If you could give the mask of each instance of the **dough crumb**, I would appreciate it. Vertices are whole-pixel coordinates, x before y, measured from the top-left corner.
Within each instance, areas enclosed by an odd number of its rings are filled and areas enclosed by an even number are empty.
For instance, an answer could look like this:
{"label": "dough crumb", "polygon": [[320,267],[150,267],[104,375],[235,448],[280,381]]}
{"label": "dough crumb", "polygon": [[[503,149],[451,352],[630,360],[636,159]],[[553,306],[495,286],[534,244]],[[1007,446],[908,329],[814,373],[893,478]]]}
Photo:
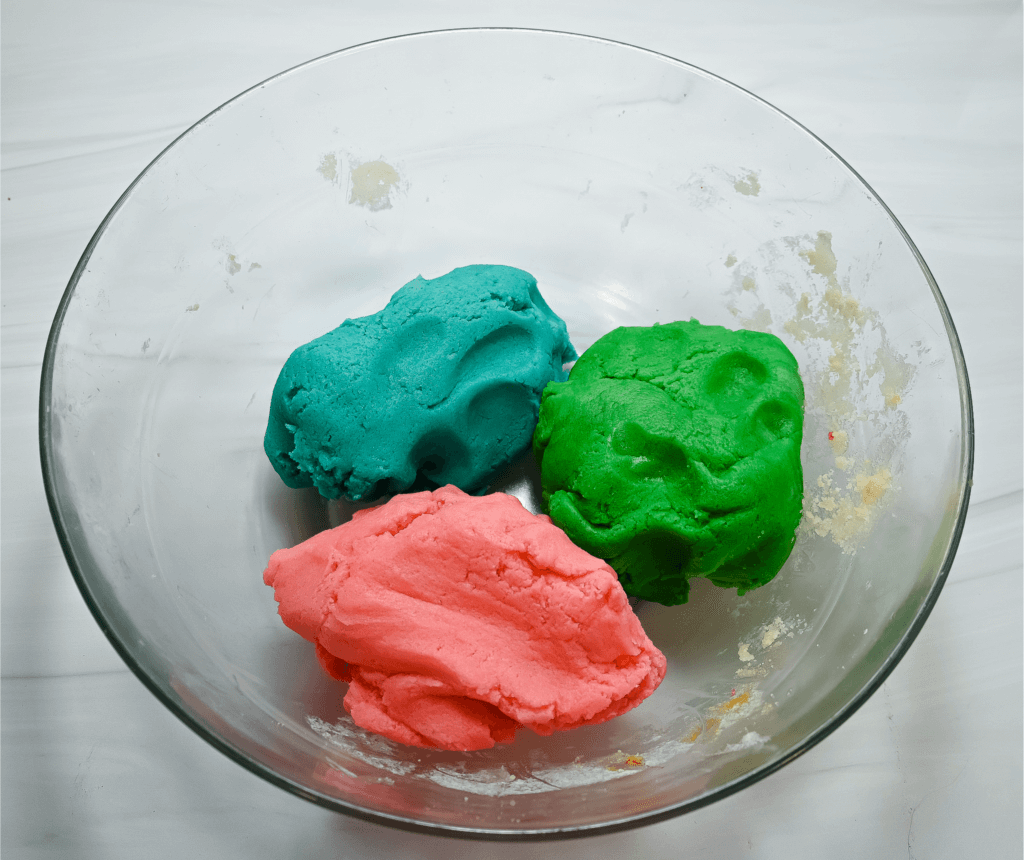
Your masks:
{"label": "dough crumb", "polygon": [[781,636],[788,632],[788,625],[782,620],[781,616],[777,616],[770,625],[767,626],[762,637],[761,646],[763,650],[768,648]]}
{"label": "dough crumb", "polygon": [[398,184],[401,178],[397,170],[385,161],[377,160],[354,166],[351,171],[351,187],[349,203],[362,206],[373,212],[393,207],[390,197],[391,192]]}
{"label": "dough crumb", "polygon": [[761,188],[758,174],[750,170],[745,177],[735,180],[733,184],[736,191],[746,196],[758,196],[760,192]]}

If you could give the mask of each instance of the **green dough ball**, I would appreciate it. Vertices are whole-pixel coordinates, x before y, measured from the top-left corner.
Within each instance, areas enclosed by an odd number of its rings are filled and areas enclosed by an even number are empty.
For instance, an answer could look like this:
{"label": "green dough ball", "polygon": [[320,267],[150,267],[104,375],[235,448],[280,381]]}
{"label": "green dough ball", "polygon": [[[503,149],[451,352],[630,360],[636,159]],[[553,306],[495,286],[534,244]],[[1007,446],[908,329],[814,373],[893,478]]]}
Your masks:
{"label": "green dough ball", "polygon": [[484,489],[497,472],[530,446],[542,391],[548,382],[566,380],[563,364],[577,357],[563,322],[546,304],[531,274],[505,265],[476,265],[459,268],[431,281],[418,277],[397,291],[384,309],[373,315],[344,321],[339,327],[294,351],[280,373],[272,397],[263,448],[283,481],[292,488],[315,486],[326,498],[372,499],[382,494],[431,489],[450,483],[469,493]]}
{"label": "green dough ball", "polygon": [[541,469],[543,499],[551,518],[578,545],[612,564],[627,594],[668,605],[687,602],[691,576],[705,576],[718,586],[736,588],[740,595],[771,580],[789,557],[801,515],[803,484],[800,456],[804,394],[795,357],[777,337],[767,333],[729,330],[691,320],[647,327],[620,327],[599,340],[574,365],[566,382],[551,382],[544,391],[532,449]]}

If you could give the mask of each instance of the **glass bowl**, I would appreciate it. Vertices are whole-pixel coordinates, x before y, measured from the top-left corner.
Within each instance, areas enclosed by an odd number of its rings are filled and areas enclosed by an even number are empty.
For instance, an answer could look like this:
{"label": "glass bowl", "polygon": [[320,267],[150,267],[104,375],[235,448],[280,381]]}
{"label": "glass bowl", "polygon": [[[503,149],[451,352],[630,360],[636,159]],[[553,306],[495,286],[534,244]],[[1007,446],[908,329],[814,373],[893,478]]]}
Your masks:
{"label": "glass bowl", "polygon": [[[820,140],[771,105],[720,78],[668,57],[607,40],[543,31],[476,29],[417,34],[362,45],[311,61],[250,89],[201,120],[159,155],[122,196],[92,238],[61,301],[46,349],[41,390],[41,453],[48,501],[70,568],[97,621],[130,668],[169,709],[215,747],[265,779],[325,807],[403,828],[502,839],[580,835],[626,828],[683,813],[748,786],[792,760],[839,726],[884,680],[920,630],[947,575],[965,518],[974,437],[967,376],[952,321],[932,276],[901,225],[860,177]],[[404,282],[472,263],[502,263],[531,271],[580,352],[613,327],[686,319],[773,331],[799,359],[807,393],[804,447],[805,509],[794,554],[773,582],[742,597],[696,579],[686,606],[637,605],[637,614],[670,663],[666,680],[639,708],[609,723],[542,738],[522,731],[514,744],[474,753],[431,752],[390,742],[354,727],[341,705],[344,687],[321,672],[310,645],[282,625],[261,574],[271,553],[348,518],[355,507],[284,487],[261,449],[272,386],[290,351],[347,319],[374,313]],[[537,470],[527,453],[493,484],[538,511]]]}

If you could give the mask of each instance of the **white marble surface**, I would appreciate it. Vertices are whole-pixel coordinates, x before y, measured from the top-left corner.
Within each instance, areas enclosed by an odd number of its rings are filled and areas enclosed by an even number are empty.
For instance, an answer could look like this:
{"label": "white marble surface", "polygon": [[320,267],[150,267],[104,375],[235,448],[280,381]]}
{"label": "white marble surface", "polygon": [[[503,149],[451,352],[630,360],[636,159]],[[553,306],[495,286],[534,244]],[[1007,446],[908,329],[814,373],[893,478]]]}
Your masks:
{"label": "white marble surface", "polygon": [[[181,0],[175,4],[118,0],[5,0],[2,13],[2,843],[5,858],[415,858],[652,857],[1009,858],[1022,856],[1022,25],[1020,3],[956,0],[819,3],[728,0],[721,2],[509,0],[500,7],[459,0],[357,4],[340,0]],[[71,579],[46,508],[38,461],[36,406],[43,345],[55,308],[81,252],[107,210],[147,162],[189,124],[246,87],[308,58],[366,40],[413,31],[475,25],[512,25],[577,31],[632,42],[705,67],[763,96],[808,126],[844,156],[881,195],[914,238],[942,288],[960,333],[973,387],[978,434],[971,514],[948,584],[921,635],[880,691],[842,727],[803,757],[747,791],[681,818],[622,834],[563,843],[508,846],[408,834],[349,819],[284,793],[226,759],[171,716],[128,671],[99,631]]]}

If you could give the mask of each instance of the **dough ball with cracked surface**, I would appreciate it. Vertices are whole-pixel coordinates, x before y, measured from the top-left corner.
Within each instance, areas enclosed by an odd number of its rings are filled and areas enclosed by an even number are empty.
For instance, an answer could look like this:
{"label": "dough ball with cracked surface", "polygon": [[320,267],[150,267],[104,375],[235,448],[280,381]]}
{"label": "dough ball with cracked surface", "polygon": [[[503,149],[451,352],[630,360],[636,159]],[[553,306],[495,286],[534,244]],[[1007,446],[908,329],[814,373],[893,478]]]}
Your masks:
{"label": "dough ball with cracked surface", "polygon": [[526,727],[542,735],[605,721],[632,709],[653,692],[666,672],[666,659],[645,634],[611,567],[575,546],[546,516],[529,513],[515,497],[499,493],[476,497],[448,485],[435,491],[396,496],[382,506],[357,512],[349,522],[272,555],[263,580],[274,589],[283,623],[315,644],[320,663],[333,677],[350,683],[343,702],[356,724],[402,743],[429,748],[470,751],[512,741],[518,728]]}
{"label": "dough ball with cracked surface", "polygon": [[612,564],[628,594],[668,605],[687,602],[690,576],[703,576],[740,594],[771,581],[790,555],[802,512],[803,484],[801,459],[804,393],[796,359],[782,341],[771,334],[703,325],[692,319],[649,327],[620,327],[595,342],[575,364],[566,383],[553,383],[545,389],[532,448],[541,470],[543,500],[553,520],[580,546]]}
{"label": "dough ball with cracked surface", "polygon": [[416,278],[396,292],[384,309],[373,315],[344,321],[339,327],[294,351],[281,371],[272,396],[264,447],[273,467],[290,488],[315,486],[324,497],[357,500],[453,484],[469,492],[483,489],[499,471],[529,447],[544,385],[567,378],[562,366],[576,357],[563,321],[549,309],[530,274],[508,266],[477,265],[460,268],[433,280]]}

